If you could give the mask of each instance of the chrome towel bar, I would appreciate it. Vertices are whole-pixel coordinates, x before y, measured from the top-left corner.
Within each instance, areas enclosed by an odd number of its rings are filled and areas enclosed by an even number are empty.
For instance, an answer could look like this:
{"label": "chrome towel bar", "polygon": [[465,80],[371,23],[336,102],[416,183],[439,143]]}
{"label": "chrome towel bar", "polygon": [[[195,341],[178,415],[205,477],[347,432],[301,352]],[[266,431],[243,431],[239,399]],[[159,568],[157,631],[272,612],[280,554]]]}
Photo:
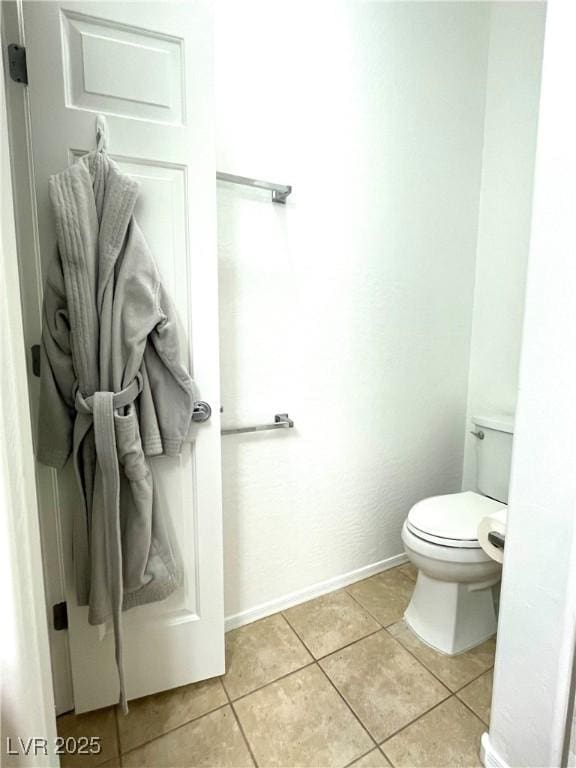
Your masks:
{"label": "chrome towel bar", "polygon": [[286,204],[286,200],[292,191],[292,187],[288,185],[283,185],[222,172],[217,172],[216,175],[217,180],[253,187],[270,191],[272,194],[272,201],[278,203]]}
{"label": "chrome towel bar", "polygon": [[248,433],[281,429],[290,429],[294,427],[294,423],[292,419],[291,420],[286,412],[282,414],[276,414],[274,417],[274,423],[242,427],[222,429],[221,432],[222,435],[227,435]]}

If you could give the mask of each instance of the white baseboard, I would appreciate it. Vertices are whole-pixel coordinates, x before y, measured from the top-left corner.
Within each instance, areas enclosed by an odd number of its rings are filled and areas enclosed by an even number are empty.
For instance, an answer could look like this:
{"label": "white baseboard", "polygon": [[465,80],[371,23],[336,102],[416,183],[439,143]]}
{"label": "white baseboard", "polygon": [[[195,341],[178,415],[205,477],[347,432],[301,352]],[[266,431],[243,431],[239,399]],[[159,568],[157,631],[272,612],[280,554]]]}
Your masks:
{"label": "white baseboard", "polygon": [[480,757],[485,768],[509,768],[508,764],[503,760],[493,747],[491,743],[489,733],[485,732],[481,738]]}
{"label": "white baseboard", "polygon": [[225,618],[225,630],[228,631],[250,623],[278,612],[341,588],[407,562],[408,558],[402,553],[316,584],[298,591],[288,594]]}

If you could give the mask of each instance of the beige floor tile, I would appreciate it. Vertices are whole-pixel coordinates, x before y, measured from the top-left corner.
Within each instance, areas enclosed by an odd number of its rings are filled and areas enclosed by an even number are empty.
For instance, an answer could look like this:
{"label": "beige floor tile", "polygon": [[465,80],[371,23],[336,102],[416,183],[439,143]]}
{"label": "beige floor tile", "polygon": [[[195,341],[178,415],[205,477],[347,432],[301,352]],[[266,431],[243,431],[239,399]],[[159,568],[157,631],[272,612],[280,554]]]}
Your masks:
{"label": "beige floor tile", "polygon": [[464,702],[488,725],[490,719],[491,703],[493,680],[493,670],[490,670],[472,682],[459,691],[457,695]]}
{"label": "beige floor tile", "polygon": [[491,667],[494,663],[496,640],[493,638],[466,652],[455,656],[447,656],[434,650],[418,639],[405,623],[402,621],[392,626],[388,627],[388,631],[453,691],[456,691]]}
{"label": "beige floor tile", "polygon": [[487,727],[457,699],[452,697],[393,737],[382,745],[383,751],[396,768],[472,768],[481,767],[479,752],[481,735]]}
{"label": "beige floor tile", "polygon": [[358,582],[345,589],[378,621],[384,626],[394,623],[402,618],[411,597],[414,587],[414,582],[401,572],[398,567],[381,573],[368,579]]}
{"label": "beige floor tile", "polygon": [[386,632],[382,630],[320,661],[320,664],[376,740],[380,742],[448,696],[448,690],[440,683],[412,656]]}
{"label": "beige floor tile", "polygon": [[227,703],[228,699],[219,679],[211,679],[194,684],[173,689],[129,702],[130,711],[127,716],[118,711],[118,723],[121,751],[126,752],[171,730],[191,720],[207,713]]}
{"label": "beige floor tile", "polygon": [[223,683],[231,698],[235,699],[302,667],[312,661],[311,656],[282,615],[277,614],[230,632],[226,634],[226,659],[227,671],[223,679]]}
{"label": "beige floor tile", "polygon": [[350,764],[349,768],[388,768],[391,764],[379,749],[374,749],[368,754],[356,761]]}
{"label": "beige floor tile", "polygon": [[254,764],[230,706],[226,706],[178,728],[122,756],[123,768],[200,768],[204,766],[208,768],[243,768]]}
{"label": "beige floor tile", "polygon": [[418,573],[418,569],[411,563],[407,563],[398,567],[398,571],[414,581],[416,581]]}
{"label": "beige floor tile", "polygon": [[294,607],[284,612],[285,617],[314,656],[319,658],[332,652],[379,629],[379,624],[345,591],[331,593]]}
{"label": "beige floor tile", "polygon": [[234,705],[257,762],[261,768],[268,766],[297,766],[301,768],[308,766],[344,766],[371,749],[372,741],[317,665],[313,665],[292,674],[238,701]]}
{"label": "beige floor tile", "polygon": [[89,768],[106,762],[118,756],[118,748],[114,708],[110,707],[79,715],[72,713],[57,717],[57,725],[58,735],[65,738],[70,737],[77,739],[81,737],[99,737],[101,750],[98,754],[85,755],[77,754],[64,754],[60,756],[60,760],[62,768],[69,766],[83,767]]}

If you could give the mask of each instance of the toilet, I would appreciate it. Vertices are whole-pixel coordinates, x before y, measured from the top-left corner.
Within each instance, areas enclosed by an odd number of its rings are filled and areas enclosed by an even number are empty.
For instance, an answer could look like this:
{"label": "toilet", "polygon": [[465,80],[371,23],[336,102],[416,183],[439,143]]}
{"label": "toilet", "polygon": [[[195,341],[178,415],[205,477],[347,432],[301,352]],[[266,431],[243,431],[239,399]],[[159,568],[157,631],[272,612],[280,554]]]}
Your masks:
{"label": "toilet", "polygon": [[509,417],[477,417],[473,419],[475,427],[472,433],[476,441],[476,492],[470,491],[426,498],[412,507],[402,529],[402,538],[407,556],[418,570],[416,586],[404,617],[408,626],[424,643],[447,655],[455,655],[475,647],[496,633],[497,620],[493,588],[500,581],[501,565],[486,554],[479,544],[477,530],[482,518],[505,507],[507,503],[512,449],[513,423]]}

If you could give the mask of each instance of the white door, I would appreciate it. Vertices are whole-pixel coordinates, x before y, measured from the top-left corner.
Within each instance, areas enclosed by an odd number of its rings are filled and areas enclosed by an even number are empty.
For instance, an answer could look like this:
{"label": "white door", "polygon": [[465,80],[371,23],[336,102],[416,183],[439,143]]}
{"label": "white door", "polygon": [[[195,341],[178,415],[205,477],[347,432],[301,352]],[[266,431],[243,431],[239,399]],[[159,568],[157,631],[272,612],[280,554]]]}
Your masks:
{"label": "white door", "polygon": [[[185,584],[179,592],[163,602],[134,609],[124,614],[127,695],[133,698],[221,674],[224,670],[223,590],[217,308],[217,269],[215,235],[215,175],[212,116],[212,22],[208,2],[189,0],[185,3],[125,2],[29,2],[23,3],[34,180],[42,271],[55,248],[55,232],[48,199],[48,176],[62,170],[80,155],[95,148],[95,119],[103,113],[108,123],[108,152],[121,168],[139,180],[142,193],[135,212],[179,312],[187,358],[201,398],[212,404],[212,419],[198,427],[195,445],[186,447],[180,459],[158,458],[152,463],[161,502],[175,525],[185,566]],[[61,532],[69,621],[69,641],[75,710],[79,713],[117,702],[118,688],[110,626],[92,627],[87,624],[87,608],[77,607],[71,579],[70,520],[77,507],[77,491],[70,466],[59,476],[50,499],[42,499],[44,509],[54,505]],[[48,578],[58,579],[55,547],[60,534],[44,525],[45,558],[55,566]],[[44,282],[31,261],[29,270],[23,270],[25,281]],[[24,309],[37,316],[38,306]]]}

